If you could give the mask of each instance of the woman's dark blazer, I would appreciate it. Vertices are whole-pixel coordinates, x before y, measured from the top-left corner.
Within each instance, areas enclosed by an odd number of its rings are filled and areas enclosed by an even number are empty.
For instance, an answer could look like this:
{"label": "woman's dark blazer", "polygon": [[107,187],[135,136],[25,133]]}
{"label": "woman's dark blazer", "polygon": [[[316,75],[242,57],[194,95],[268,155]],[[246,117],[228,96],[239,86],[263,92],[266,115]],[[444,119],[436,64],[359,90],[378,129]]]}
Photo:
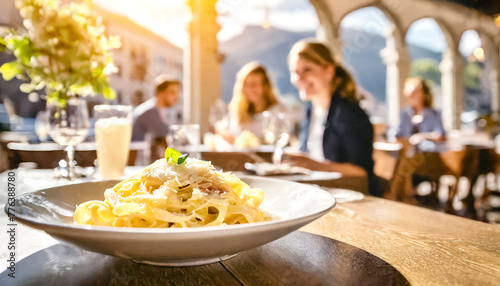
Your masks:
{"label": "woman's dark blazer", "polygon": [[[369,192],[371,195],[380,196],[377,178],[373,172],[374,162],[372,157],[373,149],[373,127],[367,115],[361,108],[357,102],[353,102],[347,99],[342,97],[337,93],[333,93],[325,126],[323,141],[323,145],[324,157],[332,162],[345,163],[350,163],[364,169],[368,175]],[[299,136],[300,149],[307,152],[307,144],[311,120],[312,106],[309,105],[301,125]]]}

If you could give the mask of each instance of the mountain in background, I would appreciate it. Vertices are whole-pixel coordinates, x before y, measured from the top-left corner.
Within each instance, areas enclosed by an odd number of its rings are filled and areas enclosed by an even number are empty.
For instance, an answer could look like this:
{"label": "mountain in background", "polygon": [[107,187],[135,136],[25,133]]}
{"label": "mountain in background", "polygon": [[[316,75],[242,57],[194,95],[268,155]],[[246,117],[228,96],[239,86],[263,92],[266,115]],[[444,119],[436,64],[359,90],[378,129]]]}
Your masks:
{"label": "mountain in background", "polygon": [[[229,102],[232,96],[232,91],[236,74],[243,65],[251,61],[258,61],[266,66],[274,84],[282,95],[291,95],[298,97],[297,89],[290,83],[290,76],[287,61],[288,52],[294,43],[301,39],[315,37],[315,32],[292,32],[273,28],[265,29],[259,26],[247,26],[243,33],[227,41],[220,43],[220,50],[227,55],[222,67],[222,92],[224,101]],[[362,88],[372,93],[377,100],[384,101],[386,92],[386,68],[380,56],[380,52],[386,45],[384,37],[352,29],[345,29],[342,31],[344,44],[343,51],[347,68],[351,71],[357,82]],[[429,58],[441,62],[441,53],[437,53],[425,48],[408,44],[411,60]]]}

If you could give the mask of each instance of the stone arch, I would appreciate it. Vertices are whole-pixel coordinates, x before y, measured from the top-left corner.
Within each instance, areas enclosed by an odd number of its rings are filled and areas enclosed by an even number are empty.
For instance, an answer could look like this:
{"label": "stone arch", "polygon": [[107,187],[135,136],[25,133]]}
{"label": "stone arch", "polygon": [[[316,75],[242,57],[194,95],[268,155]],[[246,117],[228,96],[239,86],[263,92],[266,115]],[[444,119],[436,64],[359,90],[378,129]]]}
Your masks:
{"label": "stone arch", "polygon": [[361,5],[359,5],[347,10],[339,19],[337,29],[340,29],[340,22],[348,15],[361,9],[372,7],[376,8],[382,12],[390,23],[389,28],[385,31],[384,35],[386,39],[386,46],[381,52],[381,56],[386,66],[386,101],[388,113],[387,120],[388,125],[395,126],[399,121],[400,112],[403,102],[402,93],[404,80],[409,76],[409,56],[400,23],[396,14],[392,12],[391,8],[387,7],[381,3],[374,3],[369,1]]}
{"label": "stone arch", "polygon": [[[348,15],[358,10],[366,8],[372,7],[376,8],[382,12],[383,12],[386,17],[393,26],[393,31],[391,31],[393,38],[394,36],[395,43],[398,47],[402,48],[406,47],[405,46],[404,36],[405,34],[399,21],[397,16],[392,12],[390,8],[381,3],[377,2],[377,3],[370,2],[365,4],[357,6],[354,8],[349,10],[342,15],[339,19],[338,24]],[[337,28],[338,29],[340,28],[340,24]]]}
{"label": "stone arch", "polygon": [[[500,36],[498,36],[498,28],[490,17],[477,13],[477,19],[471,19],[471,10],[453,3],[429,1],[368,0],[353,0],[346,2],[323,0],[309,0],[317,10],[323,29],[324,37],[331,45],[333,50],[338,54],[342,48],[342,44],[339,38],[340,23],[344,17],[350,13],[359,9],[372,6],[381,10],[394,25],[387,38],[392,40],[384,54],[388,69],[387,96],[391,105],[389,109],[389,124],[394,125],[399,121],[399,112],[402,101],[401,95],[403,82],[409,74],[409,59],[405,39],[407,30],[414,21],[423,18],[430,18],[434,19],[445,36],[448,48],[443,54],[443,60],[439,66],[443,76],[442,81],[443,95],[443,106],[448,109],[443,111],[443,123],[447,129],[460,127],[460,115],[463,109],[463,65],[461,56],[458,49],[461,33],[471,27],[480,25],[482,31],[493,39],[491,60],[496,68],[491,72],[492,92],[492,111],[497,113],[500,109],[500,67]],[[446,16],[442,14],[444,8],[447,12]]]}
{"label": "stone arch", "polygon": [[492,115],[494,120],[500,120],[500,91],[499,93],[500,85],[500,45],[497,40],[497,38],[489,35],[489,34],[484,33],[479,35],[482,42],[486,57],[488,59],[487,63],[490,74],[489,78],[488,78],[491,90],[490,89],[491,97],[491,109]]}
{"label": "stone arch", "polygon": [[463,92],[461,84],[463,82],[460,78],[463,66],[461,60],[461,56],[458,49],[459,43],[446,22],[432,17],[423,16],[412,21],[405,31],[405,38],[407,37],[409,29],[417,22],[423,19],[432,19],[438,26],[444,36],[447,47],[443,52],[441,61],[439,67],[441,74],[441,89],[442,97],[441,101],[442,109],[441,108],[443,124],[447,130],[459,127],[460,121],[459,116],[463,108]]}
{"label": "stone arch", "polygon": [[405,39],[411,26],[415,24],[417,22],[424,19],[430,19],[434,20],[439,27],[445,38],[445,40],[449,48],[452,47],[458,47],[459,42],[460,38],[457,40],[457,39],[452,32],[448,24],[444,21],[443,20],[428,16],[421,16],[421,17],[414,19],[403,32]]}
{"label": "stone arch", "polygon": [[458,40],[457,45],[458,46],[465,32],[470,31],[470,30],[475,31],[478,35],[481,41],[481,44],[485,50],[485,57],[491,59],[487,62],[490,62],[496,66],[498,66],[499,56],[498,52],[496,50],[499,48],[500,42],[498,42],[498,38],[494,37],[487,33],[483,32],[477,27],[475,28],[469,28],[462,31]]}
{"label": "stone arch", "polygon": [[344,44],[343,45],[342,53],[345,65],[354,77],[359,88],[358,91],[364,100],[361,102],[362,106],[369,115],[378,121],[382,120],[386,121],[387,112],[386,87],[386,73],[387,69],[382,56],[380,53],[387,45],[386,32],[392,24],[382,11],[376,7],[372,6],[368,6],[354,11],[344,16],[340,23],[339,33]]}
{"label": "stone arch", "polygon": [[[327,6],[323,0],[309,0],[315,9],[320,23],[320,29],[317,33],[318,38],[321,40],[329,43],[332,50],[337,57],[341,57],[342,53],[342,45],[340,40],[339,29],[335,23],[334,18]],[[341,61],[341,58],[336,59]]]}

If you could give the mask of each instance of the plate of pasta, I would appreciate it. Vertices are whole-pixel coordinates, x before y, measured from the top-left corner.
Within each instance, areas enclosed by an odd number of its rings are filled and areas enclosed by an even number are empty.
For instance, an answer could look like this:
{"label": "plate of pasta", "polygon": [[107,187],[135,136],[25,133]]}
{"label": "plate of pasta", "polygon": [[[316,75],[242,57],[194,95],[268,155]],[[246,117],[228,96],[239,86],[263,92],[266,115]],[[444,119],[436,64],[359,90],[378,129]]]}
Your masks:
{"label": "plate of pasta", "polygon": [[16,197],[16,216],[19,221],[32,227],[43,230],[58,239],[94,252],[116,256],[148,264],[178,266],[207,264],[230,258],[240,252],[257,247],[277,239],[309,223],[330,211],[336,204],[334,197],[318,187],[283,180],[250,176],[237,176],[231,173],[217,170],[208,162],[180,156],[174,158],[160,159],[137,174],[122,181],[99,181],[48,188]]}

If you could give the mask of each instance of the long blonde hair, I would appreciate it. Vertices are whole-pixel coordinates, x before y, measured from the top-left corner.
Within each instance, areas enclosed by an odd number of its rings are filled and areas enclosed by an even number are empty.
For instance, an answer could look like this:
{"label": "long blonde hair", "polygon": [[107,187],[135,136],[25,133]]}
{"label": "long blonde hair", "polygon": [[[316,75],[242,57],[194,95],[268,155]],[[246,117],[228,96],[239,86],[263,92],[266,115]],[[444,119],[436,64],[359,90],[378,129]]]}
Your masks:
{"label": "long blonde hair", "polygon": [[264,88],[264,92],[262,98],[265,102],[265,110],[278,102],[277,98],[273,90],[272,85],[265,68],[257,62],[250,62],[241,68],[236,77],[236,82],[234,86],[232,99],[229,105],[229,110],[237,116],[238,123],[243,123],[248,121],[255,113],[255,109],[252,103],[249,102],[243,93],[244,80],[251,74],[258,74],[262,75]]}
{"label": "long blonde hair", "polygon": [[350,73],[342,66],[335,61],[328,47],[322,43],[309,40],[300,40],[299,42],[295,43],[291,49],[288,57],[289,65],[290,66],[293,55],[310,61],[322,67],[327,67],[331,65],[335,67],[335,75],[332,80],[331,84],[332,90],[339,93],[341,97],[343,97],[355,102],[359,101],[355,83]]}

